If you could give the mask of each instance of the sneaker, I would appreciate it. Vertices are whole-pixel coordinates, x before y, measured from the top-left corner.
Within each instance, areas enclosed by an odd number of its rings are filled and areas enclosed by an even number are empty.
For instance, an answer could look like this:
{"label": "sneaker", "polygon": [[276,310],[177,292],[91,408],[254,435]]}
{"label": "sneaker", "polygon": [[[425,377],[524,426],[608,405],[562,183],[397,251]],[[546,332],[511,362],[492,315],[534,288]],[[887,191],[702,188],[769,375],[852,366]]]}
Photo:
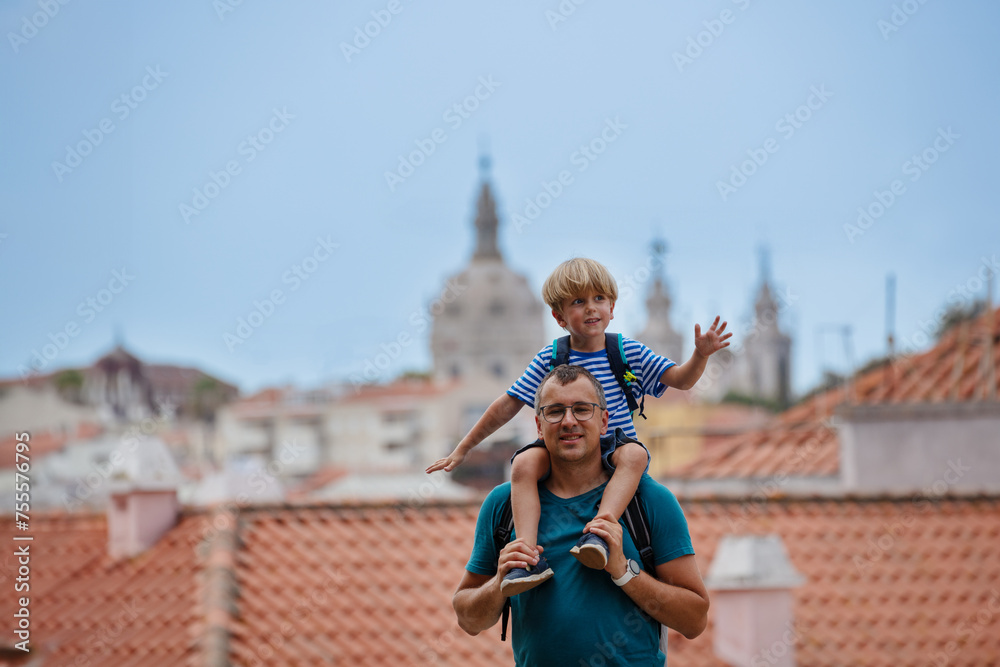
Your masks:
{"label": "sneaker", "polygon": [[515,568],[508,572],[501,583],[501,593],[507,597],[516,595],[531,589],[543,583],[554,575],[554,571],[549,567],[544,557],[539,556],[538,563],[533,566],[529,565],[527,569],[521,568]]}
{"label": "sneaker", "polygon": [[592,533],[585,533],[574,547],[569,552],[584,565],[590,568],[602,570],[607,566],[608,558],[608,547],[605,541],[600,537]]}

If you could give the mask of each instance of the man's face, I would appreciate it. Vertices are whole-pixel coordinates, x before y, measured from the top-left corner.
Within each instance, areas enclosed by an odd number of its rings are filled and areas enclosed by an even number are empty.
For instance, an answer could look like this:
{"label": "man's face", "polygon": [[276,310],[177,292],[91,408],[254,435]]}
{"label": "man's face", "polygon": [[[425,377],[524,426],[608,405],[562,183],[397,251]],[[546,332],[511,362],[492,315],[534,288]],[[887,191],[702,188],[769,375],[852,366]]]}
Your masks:
{"label": "man's face", "polygon": [[[600,457],[600,436],[607,432],[608,415],[606,409],[595,408],[593,416],[588,420],[580,421],[575,418],[572,409],[567,409],[561,423],[550,423],[536,413],[536,423],[539,437],[542,438],[551,457],[567,461],[583,461],[589,456]],[[539,406],[562,405],[568,408],[575,403],[599,403],[594,386],[587,377],[579,377],[566,385],[561,385],[554,377],[546,382],[539,398]]]}

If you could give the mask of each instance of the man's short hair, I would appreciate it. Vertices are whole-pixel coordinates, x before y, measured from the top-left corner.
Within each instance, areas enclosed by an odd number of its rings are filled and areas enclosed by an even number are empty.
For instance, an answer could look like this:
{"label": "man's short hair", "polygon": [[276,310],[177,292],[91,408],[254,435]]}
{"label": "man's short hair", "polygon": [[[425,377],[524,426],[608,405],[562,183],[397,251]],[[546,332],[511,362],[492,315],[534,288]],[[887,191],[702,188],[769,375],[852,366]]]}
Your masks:
{"label": "man's short hair", "polygon": [[543,299],[553,311],[561,312],[566,300],[589,291],[605,295],[615,302],[618,298],[618,290],[616,281],[607,268],[595,260],[584,258],[574,258],[559,265],[545,281],[542,288]]}
{"label": "man's short hair", "polygon": [[558,382],[561,386],[565,386],[581,377],[587,378],[593,386],[597,397],[599,406],[603,409],[607,408],[606,398],[601,383],[587,369],[581,366],[564,364],[556,367],[544,377],[537,388],[534,403],[536,414],[540,414],[540,402],[543,389],[550,379]]}

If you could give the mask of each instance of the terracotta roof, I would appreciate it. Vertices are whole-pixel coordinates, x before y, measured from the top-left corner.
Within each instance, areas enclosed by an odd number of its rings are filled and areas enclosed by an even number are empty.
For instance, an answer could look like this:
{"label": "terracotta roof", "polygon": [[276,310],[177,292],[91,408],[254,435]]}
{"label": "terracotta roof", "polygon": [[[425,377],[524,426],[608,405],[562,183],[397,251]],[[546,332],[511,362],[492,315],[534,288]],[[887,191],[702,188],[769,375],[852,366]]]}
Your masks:
{"label": "terracotta roof", "polygon": [[[89,665],[410,665],[513,665],[510,643],[500,643],[498,627],[471,638],[457,627],[450,601],[470,551],[478,503],[422,506],[277,506],[184,513],[178,525],[150,550],[131,560],[115,562],[106,557],[106,523],[102,516],[32,514],[31,609],[34,647],[49,664],[71,664],[81,654],[90,657]],[[1000,496],[975,498],[943,498],[917,503],[908,498],[791,499],[762,502],[705,500],[683,501],[702,572],[707,572],[719,539],[726,533],[781,534],[794,566],[808,581],[794,593],[800,665],[877,665],[928,664],[954,640],[959,652],[949,664],[988,664],[1000,655],[1000,558]],[[670,665],[723,665],[713,656],[711,620],[708,632],[691,642],[671,632]],[[13,618],[15,596],[0,595],[0,617]],[[13,518],[0,518],[0,539],[12,545]],[[0,570],[1,579],[14,580],[17,565],[9,555]],[[0,657],[0,665],[16,664]]]}
{"label": "terracotta roof", "polygon": [[[107,531],[104,517],[72,515],[44,515],[32,513],[29,531],[17,534],[34,536],[32,542],[13,542],[13,517],[3,517],[0,533],[11,555],[21,545],[30,545],[30,591],[18,595],[29,595],[33,649],[46,657],[46,664],[129,665],[181,665],[193,655],[198,603],[192,542],[196,541],[201,522],[191,519],[182,522],[149,551],[130,561],[112,561],[107,555]],[[5,617],[12,618],[17,608],[13,585],[18,566],[16,556],[4,556],[3,584],[11,593],[0,597],[0,609]],[[4,633],[3,643],[10,647],[16,640],[11,631]],[[89,661],[76,658],[85,655]]]}
{"label": "terracotta roof", "polygon": [[349,470],[339,466],[326,466],[308,476],[293,488],[289,489],[287,495],[288,499],[292,501],[303,500],[307,499],[310,494],[349,474]]}
{"label": "terracotta roof", "polygon": [[423,379],[408,379],[404,378],[382,385],[359,385],[354,392],[346,395],[343,400],[349,402],[411,397],[429,397],[444,393],[454,389],[457,383],[437,383]]}
{"label": "terracotta roof", "polygon": [[[794,568],[807,579],[794,593],[797,661],[803,665],[902,665],[935,664],[935,653],[945,653],[951,666],[996,664],[1000,651],[1000,567],[1000,497],[922,499],[921,498],[788,499],[763,502],[703,500],[682,502],[689,523],[701,573],[707,572],[719,540],[726,534],[780,534]],[[670,665],[726,665],[714,657],[711,638],[715,628],[711,616],[707,632],[692,642],[671,631]],[[958,655],[946,655],[950,642],[956,642]]]}
{"label": "terracotta roof", "polygon": [[[1000,392],[1000,308],[971,321],[955,326],[945,334],[937,345],[924,353],[898,358],[856,376],[851,384],[822,392],[783,412],[764,428],[716,441],[694,461],[676,471],[676,477],[689,479],[765,477],[782,473],[789,475],[820,476],[836,475],[839,470],[839,440],[828,422],[836,408],[842,404],[865,405],[964,402],[995,399]],[[989,374],[983,358],[987,348],[985,339],[991,339],[993,372]],[[993,394],[989,390],[988,381],[993,382]],[[992,322],[992,336],[986,334]]]}

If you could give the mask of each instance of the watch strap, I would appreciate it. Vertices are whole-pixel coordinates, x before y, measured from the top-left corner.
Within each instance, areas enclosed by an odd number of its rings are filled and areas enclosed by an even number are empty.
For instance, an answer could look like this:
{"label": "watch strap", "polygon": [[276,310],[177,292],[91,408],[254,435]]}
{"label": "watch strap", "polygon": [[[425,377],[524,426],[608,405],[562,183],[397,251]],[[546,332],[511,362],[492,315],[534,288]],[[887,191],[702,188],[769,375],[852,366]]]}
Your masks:
{"label": "watch strap", "polygon": [[626,572],[621,577],[613,579],[613,583],[619,587],[623,586],[639,574],[633,570],[638,568],[634,560],[628,558],[627,563]]}

